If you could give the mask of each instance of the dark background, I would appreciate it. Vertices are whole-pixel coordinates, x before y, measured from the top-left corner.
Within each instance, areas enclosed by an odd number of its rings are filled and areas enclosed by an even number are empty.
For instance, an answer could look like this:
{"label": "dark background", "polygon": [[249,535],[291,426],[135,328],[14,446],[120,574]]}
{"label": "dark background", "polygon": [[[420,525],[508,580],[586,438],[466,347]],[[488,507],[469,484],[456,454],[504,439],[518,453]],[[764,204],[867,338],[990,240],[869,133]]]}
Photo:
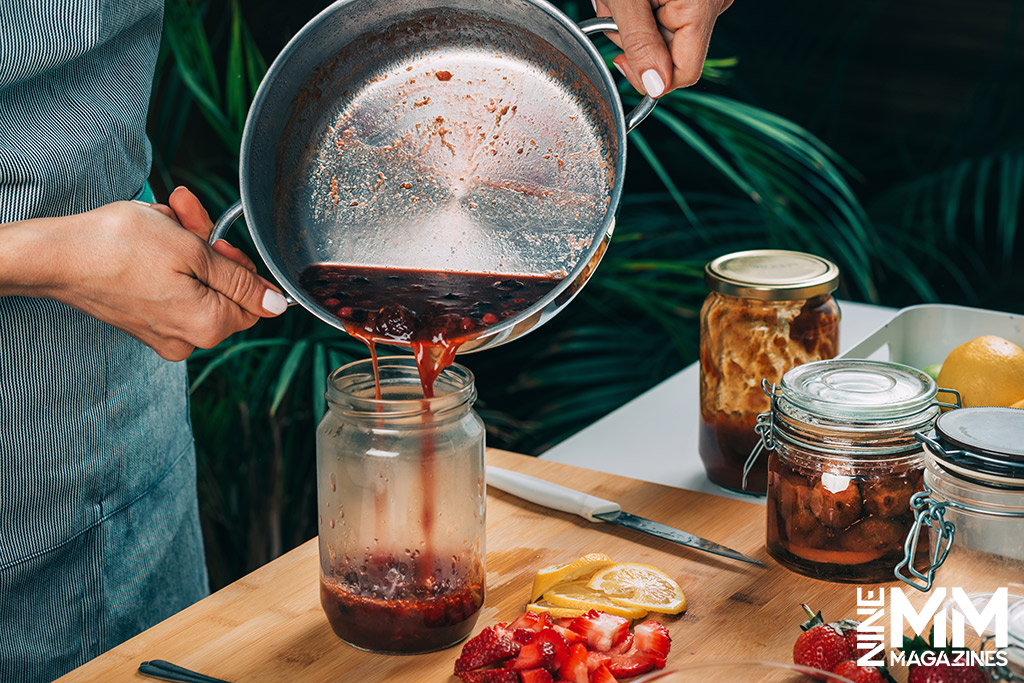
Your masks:
{"label": "dark background", "polygon": [[[837,261],[843,272],[841,297],[899,307],[932,300],[1024,313],[1020,219],[1024,170],[1021,142],[1023,2],[1017,0],[856,2],[738,0],[718,21],[709,58],[737,58],[737,65],[711,74],[692,89],[663,98],[659,112],[631,134],[629,170],[615,238],[601,267],[578,298],[551,323],[515,343],[459,358],[475,372],[490,445],[537,454],[697,359],[697,311],[706,293],[700,271],[707,259],[741,248],[778,247],[813,251]],[[200,462],[200,492],[211,577],[216,588],[315,535],[314,429],[322,411],[325,372],[367,354],[364,348],[296,309],[191,359],[193,417]],[[237,198],[237,150],[248,102],[266,66],[294,33],[325,5],[311,2],[168,0],[164,45],[154,88],[150,132],[154,145],[154,185],[159,196],[180,183],[193,187],[215,215]],[[703,154],[670,127],[684,123],[708,144]],[[591,16],[590,2],[558,2],[571,17]],[[708,153],[720,155],[735,177],[710,163]],[[244,246],[246,234],[237,228],[231,240]]]}

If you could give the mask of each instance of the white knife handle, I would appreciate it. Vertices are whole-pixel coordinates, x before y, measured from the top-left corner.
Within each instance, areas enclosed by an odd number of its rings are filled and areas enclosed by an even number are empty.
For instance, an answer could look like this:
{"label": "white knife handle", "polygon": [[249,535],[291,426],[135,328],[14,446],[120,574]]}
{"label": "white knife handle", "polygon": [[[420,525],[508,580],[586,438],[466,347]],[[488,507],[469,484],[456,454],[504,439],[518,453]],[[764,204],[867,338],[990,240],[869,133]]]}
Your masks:
{"label": "white knife handle", "polygon": [[537,478],[492,466],[486,466],[486,483],[497,488],[534,503],[554,509],[579,515],[592,522],[602,522],[603,520],[593,517],[593,515],[621,511],[619,504]]}

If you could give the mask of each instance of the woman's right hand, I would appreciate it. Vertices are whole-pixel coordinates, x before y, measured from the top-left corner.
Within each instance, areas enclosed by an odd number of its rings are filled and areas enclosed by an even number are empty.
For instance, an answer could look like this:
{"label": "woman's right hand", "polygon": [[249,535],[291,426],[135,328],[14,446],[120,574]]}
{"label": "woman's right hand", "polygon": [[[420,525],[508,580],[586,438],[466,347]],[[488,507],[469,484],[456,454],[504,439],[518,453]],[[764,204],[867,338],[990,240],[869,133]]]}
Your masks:
{"label": "woman's right hand", "polygon": [[[201,219],[210,220],[190,192],[191,201],[170,202],[183,217],[164,207],[136,202],[116,202],[79,215],[55,219],[35,219],[0,226],[0,248],[7,249],[7,275],[0,274],[0,293],[54,298],[118,328],[153,348],[160,356],[173,361],[186,359],[196,347],[211,348],[233,333],[251,327],[259,318],[279,315],[288,307],[278,289],[255,274],[251,262],[242,253],[219,240],[216,251],[201,235],[210,233]],[[20,272],[15,260],[20,252],[32,267],[15,280],[10,274]]]}

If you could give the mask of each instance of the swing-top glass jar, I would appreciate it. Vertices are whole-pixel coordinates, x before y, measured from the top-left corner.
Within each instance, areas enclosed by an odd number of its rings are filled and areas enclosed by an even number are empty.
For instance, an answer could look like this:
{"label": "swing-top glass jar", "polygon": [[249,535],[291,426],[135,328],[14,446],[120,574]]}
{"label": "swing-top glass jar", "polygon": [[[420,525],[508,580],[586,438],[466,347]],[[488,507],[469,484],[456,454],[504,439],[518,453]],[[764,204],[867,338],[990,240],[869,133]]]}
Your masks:
{"label": "swing-top glass jar", "polygon": [[903,555],[903,543],[915,517],[909,506],[912,494],[923,489],[923,450],[914,433],[930,430],[939,412],[934,381],[928,375],[908,366],[872,360],[839,359],[805,364],[786,372],[778,386],[765,383],[765,391],[771,396],[771,411],[760,415],[758,429],[763,438],[762,445],[769,450],[766,543],[769,554],[788,569],[823,580],[858,583],[892,580],[895,565]]}
{"label": "swing-top glass jar", "polygon": [[355,647],[376,652],[409,653],[443,649],[464,639],[472,629],[484,599],[485,513],[484,468],[484,425],[471,407],[476,395],[471,372],[457,363],[445,369],[434,383],[435,397],[424,400],[415,361],[410,357],[379,358],[379,399],[376,395],[374,370],[369,360],[348,364],[329,375],[327,396],[329,408],[317,431],[317,461],[321,604],[336,635]]}
{"label": "swing-top glass jar", "polygon": [[1024,432],[1024,410],[993,407],[972,407],[946,412],[936,420],[934,437],[924,433],[918,437],[925,445],[924,492],[913,496],[912,505],[917,517],[906,547],[909,554],[915,545],[930,544],[933,549],[931,565],[921,571],[909,565],[905,557],[896,573],[902,580],[923,591],[930,589],[940,566],[946,566],[942,585],[958,586],[971,593],[986,593],[1006,585],[1012,595],[1024,596]]}
{"label": "swing-top glass jar", "polygon": [[744,476],[744,464],[758,438],[753,428],[758,414],[768,409],[768,402],[759,385],[763,378],[775,384],[789,368],[808,362],[833,358],[838,351],[840,311],[831,294],[838,284],[839,270],[832,262],[817,256],[793,251],[763,249],[727,254],[706,264],[705,281],[710,290],[700,313],[700,400],[699,453],[710,481],[733,491],[763,495],[766,490],[766,471],[763,466]]}

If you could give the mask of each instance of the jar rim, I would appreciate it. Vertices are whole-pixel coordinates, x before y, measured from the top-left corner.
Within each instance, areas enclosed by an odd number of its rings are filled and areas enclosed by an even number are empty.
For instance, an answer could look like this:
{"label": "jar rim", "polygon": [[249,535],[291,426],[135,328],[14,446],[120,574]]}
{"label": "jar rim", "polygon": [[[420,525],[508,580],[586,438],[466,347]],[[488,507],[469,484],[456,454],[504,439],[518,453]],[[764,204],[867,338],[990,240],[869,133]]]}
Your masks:
{"label": "jar rim", "polygon": [[[397,355],[377,357],[377,376],[375,377],[372,359],[362,359],[339,367],[328,376],[326,398],[331,409],[340,411],[345,415],[378,419],[395,418],[406,418],[427,414],[439,415],[470,404],[477,398],[474,374],[465,366],[455,363],[443,369],[434,383],[435,395],[429,399],[423,396],[418,369],[414,357]],[[377,399],[375,390],[377,377],[380,382],[382,398]]]}
{"label": "jar rim", "polygon": [[768,249],[759,249],[732,253],[720,256],[705,265],[705,282],[709,289],[724,294],[744,298],[772,301],[800,300],[829,294],[837,288],[839,277],[838,267],[830,261],[818,256],[797,251]]}

